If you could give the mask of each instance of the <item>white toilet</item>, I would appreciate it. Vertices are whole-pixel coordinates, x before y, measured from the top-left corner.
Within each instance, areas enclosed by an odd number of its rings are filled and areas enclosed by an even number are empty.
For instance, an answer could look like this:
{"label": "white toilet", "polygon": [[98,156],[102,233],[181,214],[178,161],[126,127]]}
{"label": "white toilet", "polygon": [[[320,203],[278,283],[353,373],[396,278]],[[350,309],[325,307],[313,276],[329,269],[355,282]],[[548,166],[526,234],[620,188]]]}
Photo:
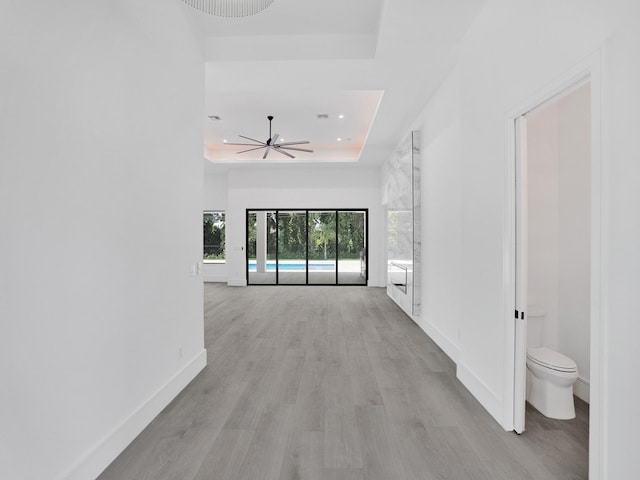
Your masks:
{"label": "white toilet", "polygon": [[527,352],[527,401],[545,416],[556,419],[570,419],[575,418],[575,413],[573,393],[573,385],[578,377],[577,364],[570,358],[545,347],[528,347]]}

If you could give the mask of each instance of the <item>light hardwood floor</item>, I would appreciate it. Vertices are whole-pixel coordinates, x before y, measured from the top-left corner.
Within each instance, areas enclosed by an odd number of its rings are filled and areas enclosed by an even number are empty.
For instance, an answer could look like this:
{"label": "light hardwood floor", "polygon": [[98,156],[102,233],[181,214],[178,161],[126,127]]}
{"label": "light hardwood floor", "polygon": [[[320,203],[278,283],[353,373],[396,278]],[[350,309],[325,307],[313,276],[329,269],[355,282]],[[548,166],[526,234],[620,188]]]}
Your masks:
{"label": "light hardwood floor", "polygon": [[564,422],[549,420],[528,408],[528,430],[521,436],[503,430],[455,378],[455,365],[386,295],[384,289],[356,287],[306,287],[260,286],[237,288],[216,284],[205,284],[205,337],[209,365],[139,436],[99,478],[103,480],[415,480],[445,479],[574,480],[587,478],[588,407],[582,401],[577,403],[578,419]]}

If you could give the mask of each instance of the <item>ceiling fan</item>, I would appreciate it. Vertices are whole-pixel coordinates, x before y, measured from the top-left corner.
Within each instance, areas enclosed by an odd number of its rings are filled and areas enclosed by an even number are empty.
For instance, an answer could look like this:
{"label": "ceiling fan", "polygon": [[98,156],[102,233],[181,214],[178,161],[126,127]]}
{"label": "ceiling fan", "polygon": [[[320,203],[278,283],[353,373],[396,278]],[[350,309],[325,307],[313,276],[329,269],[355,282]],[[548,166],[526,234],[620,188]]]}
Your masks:
{"label": "ceiling fan", "polygon": [[272,149],[292,159],[296,157],[284,150],[299,151],[313,153],[313,150],[295,147],[293,146],[296,145],[309,144],[309,141],[301,141],[278,143],[279,134],[272,135],[272,124],[273,116],[270,115],[266,117],[269,121],[269,139],[265,142],[241,135],[238,136],[256,143],[226,143],[226,145],[248,146],[255,147],[241,151],[235,153],[239,154],[262,149],[266,149],[262,158],[265,160],[271,149]]}

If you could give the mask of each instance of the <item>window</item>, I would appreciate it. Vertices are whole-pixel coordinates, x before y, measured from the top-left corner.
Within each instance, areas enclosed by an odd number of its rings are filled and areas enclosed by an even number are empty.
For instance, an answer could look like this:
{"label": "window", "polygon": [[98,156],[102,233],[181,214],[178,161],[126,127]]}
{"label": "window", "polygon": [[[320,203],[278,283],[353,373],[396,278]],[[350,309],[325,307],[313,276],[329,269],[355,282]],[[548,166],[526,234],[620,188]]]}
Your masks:
{"label": "window", "polygon": [[209,211],[203,213],[203,244],[204,248],[203,255],[203,261],[206,263],[225,263],[225,213],[222,211]]}

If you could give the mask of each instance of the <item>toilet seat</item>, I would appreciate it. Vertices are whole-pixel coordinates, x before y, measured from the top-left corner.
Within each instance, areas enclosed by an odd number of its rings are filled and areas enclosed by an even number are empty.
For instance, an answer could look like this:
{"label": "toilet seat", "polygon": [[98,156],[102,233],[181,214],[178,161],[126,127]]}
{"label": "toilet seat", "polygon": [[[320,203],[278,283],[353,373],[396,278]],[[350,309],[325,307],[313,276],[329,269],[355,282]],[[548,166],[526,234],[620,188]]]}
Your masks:
{"label": "toilet seat", "polygon": [[527,359],[532,362],[542,367],[550,369],[555,371],[569,373],[577,372],[577,365],[572,359],[560,353],[544,347],[531,347],[527,349]]}

